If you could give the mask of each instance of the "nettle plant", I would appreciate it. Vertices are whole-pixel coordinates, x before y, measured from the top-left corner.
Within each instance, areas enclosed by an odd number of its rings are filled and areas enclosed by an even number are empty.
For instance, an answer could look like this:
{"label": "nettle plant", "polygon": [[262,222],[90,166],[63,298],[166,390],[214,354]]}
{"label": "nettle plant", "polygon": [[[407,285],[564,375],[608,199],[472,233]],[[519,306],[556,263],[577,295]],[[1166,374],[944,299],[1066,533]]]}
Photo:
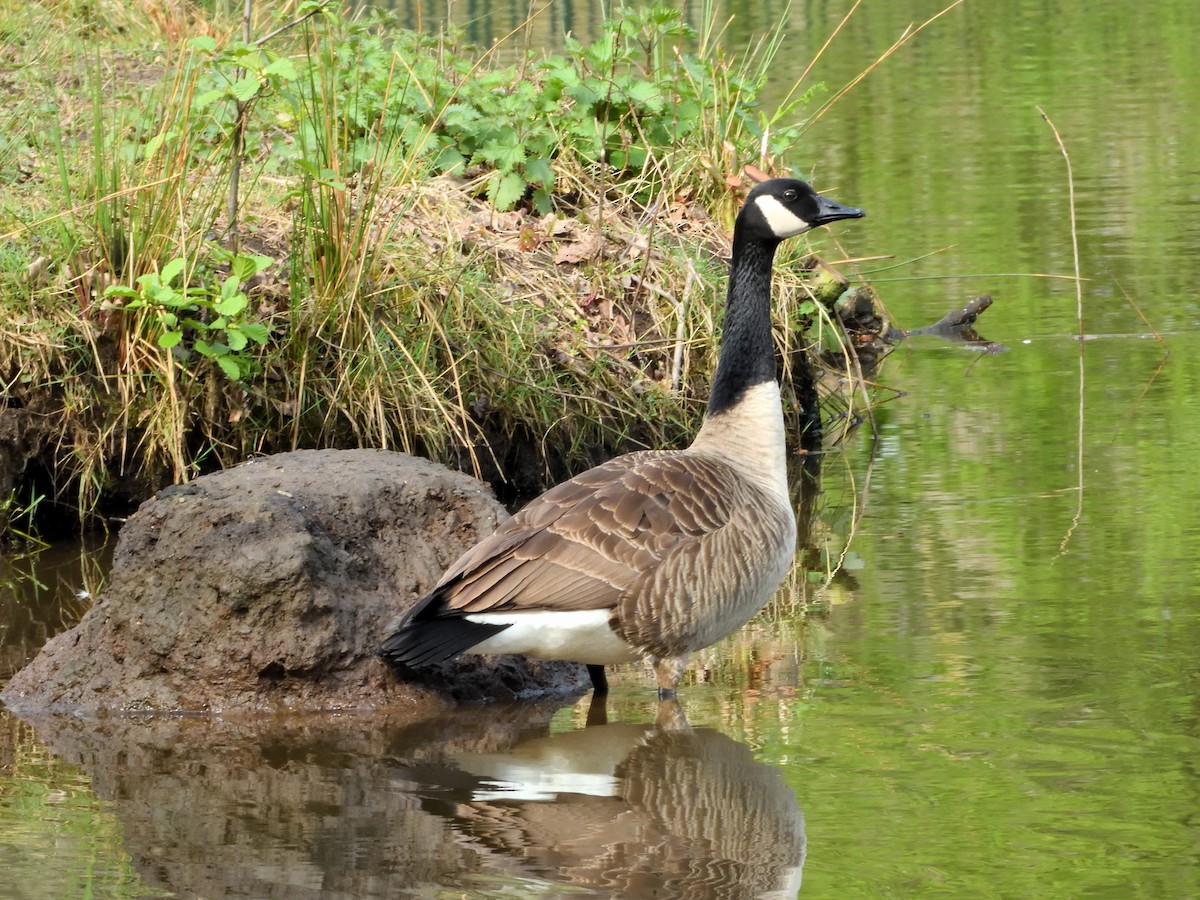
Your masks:
{"label": "nettle plant", "polygon": [[[539,214],[551,211],[557,170],[569,158],[606,169],[618,178],[642,177],[657,164],[680,153],[696,155],[729,142],[750,153],[778,154],[797,139],[799,126],[771,127],[781,115],[764,116],[760,101],[774,45],[754,65],[749,58],[730,63],[707,39],[701,39],[676,10],[654,5],[646,9],[620,9],[590,44],[567,38],[564,54],[528,59],[516,65],[493,66],[488,54],[466,43],[453,27],[437,37],[386,26],[387,14],[340,25],[343,31],[312,60],[335,72],[339,127],[329,130],[347,141],[345,157],[353,166],[373,157],[375,141],[398,145],[408,158],[427,158],[436,170],[477,177],[483,193],[500,210],[525,202]],[[311,127],[301,115],[298,127]],[[311,89],[300,78],[299,91]]]}
{"label": "nettle plant", "polygon": [[155,325],[157,347],[174,351],[185,363],[192,354],[212,360],[230,379],[241,380],[259,370],[252,347],[266,345],[270,331],[264,323],[250,320],[246,314],[250,301],[241,284],[275,262],[269,257],[236,255],[229,259],[229,274],[217,284],[190,285],[183,277],[188,261],[177,256],[159,270],[138,277],[135,288],[111,284],[103,294],[106,308],[128,311],[146,309]]}

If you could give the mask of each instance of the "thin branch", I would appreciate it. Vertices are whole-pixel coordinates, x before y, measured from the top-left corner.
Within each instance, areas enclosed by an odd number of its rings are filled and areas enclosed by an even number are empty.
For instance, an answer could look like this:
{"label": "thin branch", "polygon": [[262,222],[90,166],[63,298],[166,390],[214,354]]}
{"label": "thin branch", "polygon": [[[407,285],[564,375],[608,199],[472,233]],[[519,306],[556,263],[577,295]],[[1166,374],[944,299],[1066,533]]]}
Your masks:
{"label": "thin branch", "polygon": [[[240,177],[244,151],[244,136],[247,114],[253,99],[235,101],[236,116],[231,135],[231,157],[229,188],[227,207],[227,229],[232,241],[233,252],[237,254],[239,247],[238,215],[240,204]],[[253,0],[245,0],[243,9],[242,30],[243,44],[250,45]],[[235,71],[235,80],[245,77],[246,70],[240,68]]]}
{"label": "thin branch", "polygon": [[[302,15],[264,35],[254,42],[255,47],[260,47],[267,42],[286,31],[293,28],[321,12],[332,4],[335,0],[325,0],[318,6],[310,9]],[[245,43],[250,44],[248,29],[245,33]]]}
{"label": "thin branch", "polygon": [[1084,493],[1084,429],[1085,411],[1084,398],[1085,376],[1085,355],[1082,280],[1080,276],[1080,262],[1076,219],[1075,196],[1072,171],[1069,154],[1055,125],[1040,106],[1036,109],[1049,126],[1065,161],[1066,166],[1074,271],[1075,271],[1079,378],[1078,383],[1077,468],[1077,504],[1071,523],[1060,543],[1059,556],[1065,555],[1071,538],[1081,519]]}
{"label": "thin branch", "polygon": [[836,561],[831,567],[827,561],[826,578],[816,591],[818,596],[829,588],[838,572],[844,569],[849,550],[857,533],[860,523],[864,519],[870,491],[870,484],[874,467],[879,454],[879,444],[877,440],[871,444],[871,451],[861,490],[857,486],[851,466],[847,465],[851,492],[854,497],[849,527]]}
{"label": "thin branch", "polygon": [[[1042,273],[1000,272],[1002,273],[959,273],[936,275],[908,276],[879,279],[871,278],[872,284],[933,280],[960,279],[1015,278],[1040,278],[1056,280],[1067,280],[1075,282],[1083,282],[1091,280],[1072,274]],[[870,274],[864,271],[863,275]]]}

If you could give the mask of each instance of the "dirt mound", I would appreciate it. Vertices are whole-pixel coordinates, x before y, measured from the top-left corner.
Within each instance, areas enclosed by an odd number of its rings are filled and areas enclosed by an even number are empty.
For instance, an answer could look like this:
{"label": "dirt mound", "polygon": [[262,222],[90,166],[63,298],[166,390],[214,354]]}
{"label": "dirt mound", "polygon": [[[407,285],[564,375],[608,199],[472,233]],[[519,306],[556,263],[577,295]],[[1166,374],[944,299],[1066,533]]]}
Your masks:
{"label": "dirt mound", "polygon": [[416,715],[443,708],[447,700],[476,701],[576,692],[588,684],[583,666],[529,662],[515,657],[466,658],[428,672],[423,684],[401,681],[374,655],[391,622],[429,589],[449,563],[503,519],[505,512],[480,482],[436,464],[397,452],[297,451],[266,457],[163,491],[142,506],[121,531],[109,586],[75,628],[50,640],[39,656],[12,679],[0,697],[13,711],[54,710],[82,712],[154,710],[193,711],[407,707]]}

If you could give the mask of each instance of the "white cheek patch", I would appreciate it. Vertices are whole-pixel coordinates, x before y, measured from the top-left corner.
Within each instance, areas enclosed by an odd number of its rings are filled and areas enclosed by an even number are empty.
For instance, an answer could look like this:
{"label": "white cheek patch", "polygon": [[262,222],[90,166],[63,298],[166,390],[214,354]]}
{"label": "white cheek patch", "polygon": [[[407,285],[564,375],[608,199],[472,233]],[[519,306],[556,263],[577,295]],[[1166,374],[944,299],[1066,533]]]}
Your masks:
{"label": "white cheek patch", "polygon": [[755,201],[760,211],[774,234],[781,239],[791,237],[802,233],[813,228],[810,224],[797,216],[789,210],[773,196],[766,195],[758,197]]}

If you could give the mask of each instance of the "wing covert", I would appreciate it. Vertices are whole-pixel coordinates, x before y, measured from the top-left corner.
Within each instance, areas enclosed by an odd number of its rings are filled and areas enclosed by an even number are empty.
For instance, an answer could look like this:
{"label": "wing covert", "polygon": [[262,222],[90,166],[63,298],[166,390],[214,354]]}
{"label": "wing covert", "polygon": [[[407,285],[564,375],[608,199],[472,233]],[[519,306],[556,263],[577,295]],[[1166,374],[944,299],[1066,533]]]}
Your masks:
{"label": "wing covert", "polygon": [[640,584],[678,545],[697,541],[723,527],[733,515],[739,492],[728,487],[737,481],[736,474],[726,463],[680,452],[649,451],[621,456],[550,489],[500,526],[494,534],[471,549],[448,570],[437,586],[443,612],[455,614],[525,610],[579,610],[615,607],[624,593]]}

